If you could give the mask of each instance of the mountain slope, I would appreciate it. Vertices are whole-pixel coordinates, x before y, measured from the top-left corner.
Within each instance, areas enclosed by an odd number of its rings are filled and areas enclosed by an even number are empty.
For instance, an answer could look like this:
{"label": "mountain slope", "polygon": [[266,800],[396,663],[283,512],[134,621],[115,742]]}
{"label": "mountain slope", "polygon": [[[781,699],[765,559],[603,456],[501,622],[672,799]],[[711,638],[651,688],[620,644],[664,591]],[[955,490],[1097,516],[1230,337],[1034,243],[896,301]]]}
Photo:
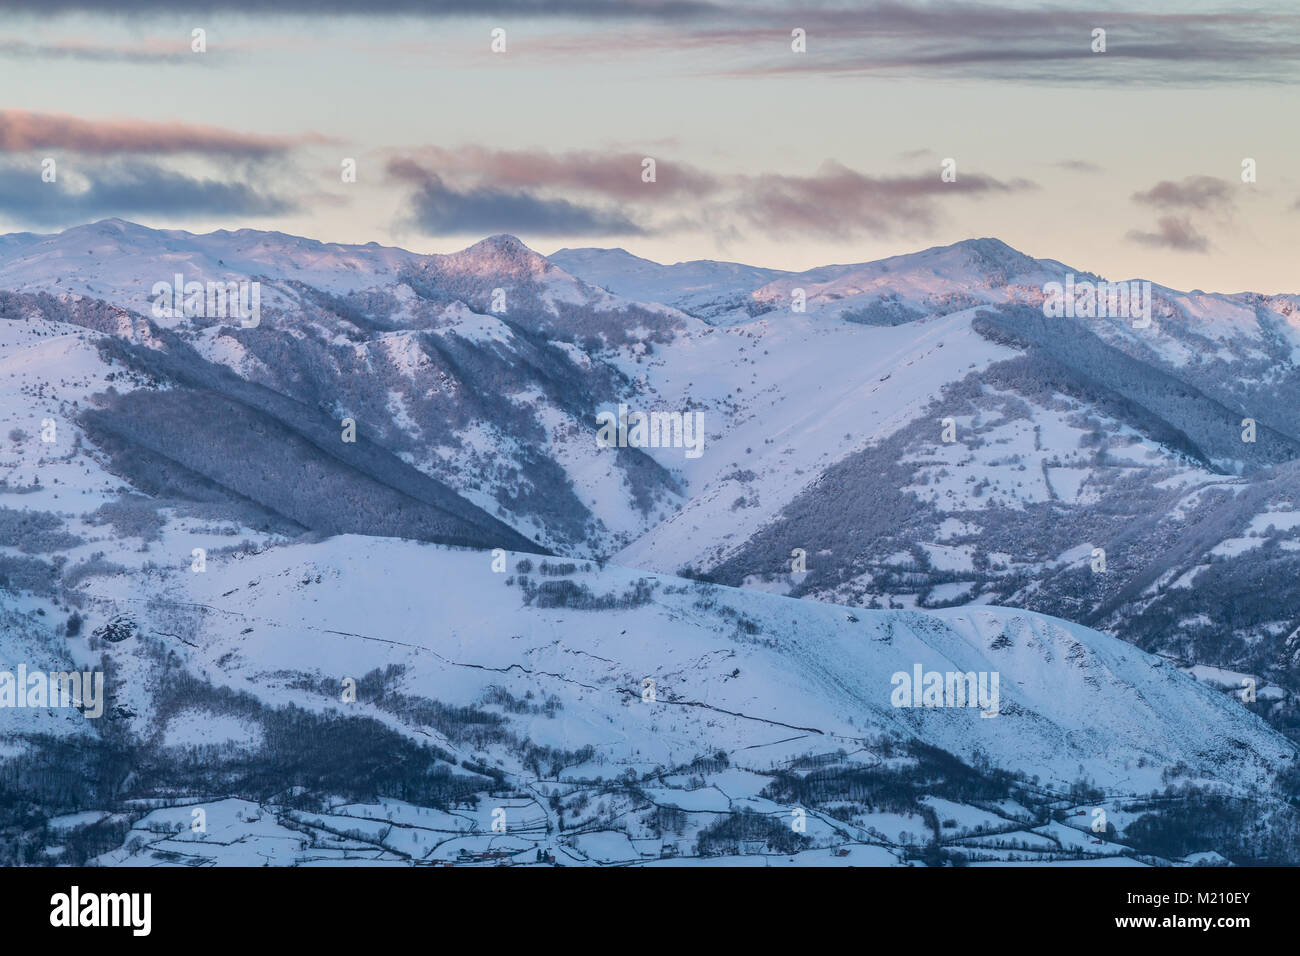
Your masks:
{"label": "mountain slope", "polygon": [[665,265],[635,256],[621,249],[566,248],[546,257],[562,269],[621,296],[644,302],[660,302],[707,321],[720,321],[733,314],[751,318],[758,311],[750,308],[751,292],[791,273],[733,263],[702,260]]}

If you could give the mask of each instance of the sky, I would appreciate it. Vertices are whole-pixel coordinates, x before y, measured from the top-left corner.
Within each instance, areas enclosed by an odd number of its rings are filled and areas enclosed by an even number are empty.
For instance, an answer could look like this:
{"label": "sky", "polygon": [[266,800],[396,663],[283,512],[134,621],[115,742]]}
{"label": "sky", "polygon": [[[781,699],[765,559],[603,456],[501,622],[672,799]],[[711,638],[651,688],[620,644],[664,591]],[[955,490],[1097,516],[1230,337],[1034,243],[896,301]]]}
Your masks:
{"label": "sky", "polygon": [[158,0],[6,0],[0,40],[0,232],[50,232],[113,216],[164,229],[271,229],[328,241],[396,245],[422,252],[451,252],[493,233],[512,233],[543,254],[565,247],[618,247],[662,263],[709,257],[785,269],[871,260],[974,237],[995,236],[1024,252],[1117,280],[1139,277],[1182,289],[1300,293],[1299,98],[1300,10],[1292,1],[1243,6],[1191,0],[1172,4],[785,2],[774,0],[417,0],[165,3]]}

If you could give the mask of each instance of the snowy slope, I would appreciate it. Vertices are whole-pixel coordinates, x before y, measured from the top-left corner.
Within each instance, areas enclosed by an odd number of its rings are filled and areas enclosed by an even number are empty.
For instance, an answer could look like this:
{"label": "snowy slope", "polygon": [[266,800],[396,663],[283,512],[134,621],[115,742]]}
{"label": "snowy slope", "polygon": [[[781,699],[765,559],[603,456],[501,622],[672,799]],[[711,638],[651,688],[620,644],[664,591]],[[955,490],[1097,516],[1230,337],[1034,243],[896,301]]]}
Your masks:
{"label": "snowy slope", "polygon": [[[200,747],[209,767],[253,762],[294,705],[319,720],[372,721],[434,756],[438,766],[477,789],[444,806],[392,797],[363,801],[324,792],[296,800],[235,798],[190,782],[168,797],[82,807],[65,828],[131,824],[122,846],[99,857],[103,864],[389,864],[526,865],[545,852],[570,865],[771,860],[806,865],[889,865],[911,857],[927,839],[973,861],[1135,861],[1132,847],[1063,825],[1081,804],[1067,792],[1077,780],[1098,781],[1101,789],[1077,813],[1104,806],[1121,828],[1139,816],[1121,809],[1162,785],[1171,767],[1186,781],[1259,798],[1296,756],[1294,748],[1248,711],[1157,658],[1086,628],[1043,616],[996,608],[925,613],[852,609],[769,596],[611,566],[587,569],[510,554],[498,572],[492,555],[382,538],[343,536],[318,543],[216,555],[201,574],[177,560],[149,575],[97,573],[80,589],[88,622],[131,619],[137,635],[115,644],[68,641],[77,657],[103,655],[119,732],[129,729],[153,762]],[[903,774],[926,757],[914,740],[985,768],[998,767],[1023,775],[1007,797],[963,798],[948,788],[936,764],[930,794],[870,807],[844,797],[793,801],[783,794],[806,774]],[[910,709],[891,705],[892,674],[913,669],[998,672],[999,716],[987,718],[971,707]],[[748,812],[761,833],[701,859],[709,835]],[[806,834],[781,853],[794,810],[806,813]],[[180,671],[203,680],[174,696]],[[196,809],[204,812],[206,830],[191,829]],[[355,680],[354,701],[339,692]]]}
{"label": "snowy slope", "polygon": [[[567,581],[596,595],[625,595],[642,580],[654,595],[636,607],[589,610],[528,604],[519,582],[518,555],[509,555],[509,572],[493,572],[491,555],[390,540],[341,536],[325,542],[225,558],[198,575],[183,567],[145,585],[127,575],[95,579],[88,594],[95,607],[124,609],[164,632],[173,606],[186,613],[175,652],[215,680],[281,702],[302,698],[281,676],[305,672],[335,682],[395,663],[406,667],[402,691],[456,705],[473,705],[491,685],[558,698],[563,706],[554,718],[528,717],[524,730],[533,741],[572,750],[589,745],[611,762],[644,767],[682,763],[720,748],[732,752],[759,746],[755,768],[769,762],[763,747],[784,740],[775,753],[864,745],[875,733],[903,739],[915,736],[971,760],[980,751],[1005,769],[1032,767],[1045,783],[1063,788],[1081,775],[1107,781],[1111,792],[1141,793],[1159,786],[1161,769],[1183,762],[1195,776],[1237,786],[1265,786],[1294,748],[1245,709],[1154,657],[1085,627],[999,607],[925,613],[853,610],[660,577],[618,567],[539,576],[536,583]],[[890,676],[918,664],[925,670],[1000,672],[1000,716],[983,719],[977,709],[895,708]],[[655,680],[657,703],[642,703],[642,681]],[[142,730],[147,728],[147,700],[131,701]]]}
{"label": "snowy slope", "polygon": [[823,266],[797,273],[724,262],[702,260],[666,266],[630,255],[623,250],[563,249],[548,257],[569,272],[630,298],[667,303],[719,325],[743,323],[766,313],[791,310],[796,289],[802,293],[808,313],[872,324],[897,324],[930,315],[941,315],[983,303],[1003,303],[1041,296],[1041,284],[1068,270],[1061,263],[1027,257],[997,240],[984,237],[868,263]]}
{"label": "snowy slope", "polygon": [[567,272],[622,296],[644,302],[660,302],[715,323],[731,317],[749,317],[746,307],[754,290],[790,273],[735,263],[700,260],[664,265],[635,256],[621,249],[565,248],[546,257]]}
{"label": "snowy slope", "polygon": [[[743,544],[836,462],[891,434],[923,413],[945,384],[1015,353],[972,332],[969,311],[899,327],[871,327],[823,323],[805,316],[790,316],[679,339],[662,349],[650,372],[659,407],[681,407],[689,398],[710,403],[707,453],[695,462],[677,460],[691,497],[681,510],[618,554],[618,561],[662,571],[714,566]],[[652,452],[661,463],[674,463],[672,453]]]}
{"label": "snowy slope", "polygon": [[58,290],[105,299],[146,315],[151,313],[153,283],[173,280],[175,272],[183,274],[186,281],[230,281],[268,277],[296,280],[332,292],[367,289],[393,281],[399,272],[422,258],[417,254],[380,245],[348,246],[253,230],[222,231],[201,235],[178,230],[154,230],[119,219],[108,219],[49,235],[20,234],[0,248],[0,287],[11,291]]}

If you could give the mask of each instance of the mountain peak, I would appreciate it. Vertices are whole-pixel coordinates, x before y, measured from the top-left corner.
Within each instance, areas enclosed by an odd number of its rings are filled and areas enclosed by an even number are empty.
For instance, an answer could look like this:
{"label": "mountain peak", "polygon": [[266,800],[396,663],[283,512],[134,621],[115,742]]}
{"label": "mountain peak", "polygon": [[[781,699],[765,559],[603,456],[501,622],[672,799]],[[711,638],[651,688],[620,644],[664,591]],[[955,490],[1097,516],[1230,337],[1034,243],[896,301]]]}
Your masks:
{"label": "mountain peak", "polygon": [[128,234],[135,234],[152,233],[156,231],[136,223],[117,217],[110,217],[80,226],[71,228],[67,232],[82,231],[99,233]]}
{"label": "mountain peak", "polygon": [[983,237],[963,240],[941,249],[962,251],[972,263],[982,270],[995,273],[1004,280],[1009,276],[1033,271],[1039,266],[1038,260],[1021,252],[1003,241],[994,237]]}
{"label": "mountain peak", "polygon": [[513,235],[503,233],[490,236],[456,253],[438,257],[442,262],[455,271],[476,274],[490,273],[518,277],[531,277],[543,274],[554,268],[550,262]]}
{"label": "mountain peak", "polygon": [[532,251],[517,237],[508,233],[499,233],[486,237],[469,248],[482,247],[488,247],[497,249],[517,251],[521,250]]}
{"label": "mountain peak", "polygon": [[556,251],[548,258],[561,257],[578,260],[601,259],[640,263],[644,263],[654,266],[662,266],[659,263],[633,254],[621,247],[606,248],[602,247],[566,247]]}
{"label": "mountain peak", "polygon": [[953,247],[966,249],[988,255],[1014,255],[1018,256],[1024,255],[1002,240],[995,237],[979,237],[959,241],[953,244]]}

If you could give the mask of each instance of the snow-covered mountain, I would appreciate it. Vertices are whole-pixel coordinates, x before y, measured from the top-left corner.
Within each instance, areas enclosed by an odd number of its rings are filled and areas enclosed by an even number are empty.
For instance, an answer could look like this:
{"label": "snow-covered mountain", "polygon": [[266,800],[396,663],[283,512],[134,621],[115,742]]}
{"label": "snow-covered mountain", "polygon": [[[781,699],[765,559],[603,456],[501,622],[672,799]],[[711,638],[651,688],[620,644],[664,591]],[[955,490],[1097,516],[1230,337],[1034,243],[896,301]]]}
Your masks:
{"label": "snow-covered mountain", "polygon": [[[0,709],[6,776],[50,822],[0,821],[19,853],[105,861],[481,861],[489,851],[593,863],[696,860],[699,853],[774,854],[783,862],[1175,861],[1298,859],[1289,804],[1300,643],[1300,321],[1296,297],[1186,293],[1152,285],[1151,320],[1044,316],[1050,283],[1101,279],[983,238],[876,262],[787,273],[727,263],[654,264],[619,250],[564,250],[546,259],[507,235],[436,257],[242,230],[201,236],[108,220],[49,236],[0,236],[0,648],[9,664],[102,666],[111,697],[103,724],[64,711]],[[967,708],[894,706],[892,676],[923,672],[999,675],[998,717]],[[156,284],[259,282],[260,318],[155,310]],[[698,419],[700,445],[600,446],[597,416],[620,409]],[[101,768],[76,787],[55,788],[42,768],[57,759]],[[209,810],[209,837],[175,831],[194,805]],[[492,831],[497,806],[511,825]]]}
{"label": "snow-covered mountain", "polygon": [[[701,394],[699,367],[714,375],[732,365],[729,417],[711,464],[695,463],[684,508],[619,553],[618,561],[662,571],[688,570],[727,583],[852,604],[907,607],[992,603],[1034,608],[1094,625],[1183,663],[1239,670],[1293,693],[1300,612],[1299,510],[1300,368],[1296,297],[1186,293],[1152,285],[1150,326],[1124,317],[1046,319],[1042,306],[1048,282],[1100,282],[1100,277],[1048,260],[1032,260],[994,240],[980,239],[860,266],[829,266],[749,289],[746,310],[759,314],[762,302],[782,304],[759,318],[716,331],[707,361],[696,342],[673,342],[661,356],[660,394]],[[1294,722],[1291,700],[1273,697],[1267,709],[1280,727]],[[676,299],[670,274],[661,274],[665,286],[640,291],[663,302]],[[806,313],[791,311],[790,289],[807,295]],[[793,550],[805,551],[807,573],[793,570]],[[736,286],[721,278],[718,290],[732,296]],[[740,361],[722,358],[734,340]],[[599,281],[620,287],[606,269]]]}
{"label": "snow-covered mountain", "polygon": [[753,267],[735,263],[701,260],[665,265],[635,256],[623,249],[565,248],[549,256],[549,260],[568,272],[621,296],[644,302],[661,302],[720,325],[730,318],[744,321],[765,310],[754,303],[751,293],[780,278],[795,274],[778,270]]}
{"label": "snow-covered mountain", "polygon": [[[614,404],[634,387],[614,356],[634,367],[656,344],[702,323],[674,310],[628,302],[572,278],[510,237],[494,236],[452,256],[424,256],[372,246],[329,246],[280,235],[242,231],[197,237],[109,220],[49,237],[20,236],[0,253],[8,316],[84,323],[121,337],[119,360],[149,363],[165,352],[172,376],[221,400],[276,397],[278,423],[298,430],[304,415],[357,422],[358,447],[371,443],[454,491],[472,506],[502,519],[540,546],[582,554],[609,552],[676,507],[680,492],[672,476],[634,448],[597,459],[587,455],[590,422],[598,404]],[[157,282],[176,284],[175,274],[190,282],[259,282],[261,313],[255,329],[230,316],[156,315],[153,289]],[[133,414],[133,418],[169,420],[174,411],[160,407],[155,415]],[[148,393],[138,401],[156,405],[172,399]],[[204,410],[195,424],[222,427]],[[252,393],[214,365],[257,387]],[[243,485],[236,493],[257,498]]]}
{"label": "snow-covered mountain", "polygon": [[1061,263],[1031,259],[996,239],[983,238],[867,263],[823,266],[797,273],[726,262],[699,260],[666,266],[633,256],[624,250],[562,249],[549,258],[566,270],[628,298],[666,303],[719,326],[747,321],[769,312],[790,311],[797,289],[807,312],[867,324],[897,324],[981,304],[1002,303],[1041,294],[1042,283],[1067,270]]}

